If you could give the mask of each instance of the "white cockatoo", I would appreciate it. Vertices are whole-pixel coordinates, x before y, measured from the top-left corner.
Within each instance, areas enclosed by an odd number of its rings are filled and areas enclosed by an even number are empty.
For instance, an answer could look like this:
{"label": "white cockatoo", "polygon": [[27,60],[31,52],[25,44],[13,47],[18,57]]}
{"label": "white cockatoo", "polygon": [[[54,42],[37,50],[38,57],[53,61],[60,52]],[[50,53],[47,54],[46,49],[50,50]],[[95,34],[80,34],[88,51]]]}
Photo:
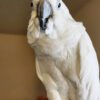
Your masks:
{"label": "white cockatoo", "polygon": [[31,18],[29,22],[27,37],[28,38],[28,42],[35,51],[36,57],[36,67],[37,75],[44,85],[46,89],[48,98],[50,100],[100,100],[100,92],[99,71],[99,66],[96,53],[92,43],[82,23],[78,22],[74,20],[69,12],[68,8],[67,8],[62,0],[32,0],[32,5],[31,3],[32,9]]}

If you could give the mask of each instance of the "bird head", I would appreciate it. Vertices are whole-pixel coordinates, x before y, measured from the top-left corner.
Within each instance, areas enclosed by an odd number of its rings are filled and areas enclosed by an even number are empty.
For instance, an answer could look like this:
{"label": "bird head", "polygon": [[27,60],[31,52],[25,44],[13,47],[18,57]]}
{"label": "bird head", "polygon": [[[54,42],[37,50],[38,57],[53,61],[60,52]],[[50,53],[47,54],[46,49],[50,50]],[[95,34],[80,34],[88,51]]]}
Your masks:
{"label": "bird head", "polygon": [[62,0],[32,0],[31,5],[32,9],[31,20],[30,18],[28,29],[28,33],[32,33],[32,32],[34,33],[36,29],[34,28],[37,28],[37,31],[36,32],[40,34],[42,33],[46,34],[47,37],[48,33],[52,38],[57,37],[57,35],[63,33],[65,31],[65,27],[67,20],[68,19],[72,19],[72,17],[69,12],[68,8],[67,8]]}

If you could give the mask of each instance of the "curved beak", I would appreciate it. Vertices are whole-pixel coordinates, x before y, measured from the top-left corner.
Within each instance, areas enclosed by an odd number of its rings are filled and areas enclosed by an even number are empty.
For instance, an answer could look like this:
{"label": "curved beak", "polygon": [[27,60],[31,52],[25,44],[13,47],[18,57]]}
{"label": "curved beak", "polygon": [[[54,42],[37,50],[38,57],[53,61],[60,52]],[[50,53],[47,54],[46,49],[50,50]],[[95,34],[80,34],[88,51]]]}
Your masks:
{"label": "curved beak", "polygon": [[47,24],[49,19],[52,15],[53,11],[52,12],[52,8],[50,4],[47,0],[40,0],[40,1],[37,8],[37,12],[39,20],[41,30],[44,30],[45,31],[47,27]]}

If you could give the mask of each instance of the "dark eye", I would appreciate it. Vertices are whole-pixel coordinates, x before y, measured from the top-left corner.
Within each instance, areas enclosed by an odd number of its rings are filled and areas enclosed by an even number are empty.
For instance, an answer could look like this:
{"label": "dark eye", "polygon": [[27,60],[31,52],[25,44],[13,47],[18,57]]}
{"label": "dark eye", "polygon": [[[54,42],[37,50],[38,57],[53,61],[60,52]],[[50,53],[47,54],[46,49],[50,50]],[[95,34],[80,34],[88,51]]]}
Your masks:
{"label": "dark eye", "polygon": [[58,6],[59,9],[61,7],[61,3],[59,3]]}
{"label": "dark eye", "polygon": [[30,6],[33,7],[33,2],[31,2]]}

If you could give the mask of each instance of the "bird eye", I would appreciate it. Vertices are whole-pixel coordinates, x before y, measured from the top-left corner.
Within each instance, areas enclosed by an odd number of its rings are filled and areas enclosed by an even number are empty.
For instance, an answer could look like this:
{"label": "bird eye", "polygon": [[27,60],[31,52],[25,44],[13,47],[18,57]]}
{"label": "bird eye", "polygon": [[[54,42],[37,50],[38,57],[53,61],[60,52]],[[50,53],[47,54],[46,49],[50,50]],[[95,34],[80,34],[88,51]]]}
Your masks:
{"label": "bird eye", "polygon": [[59,9],[61,7],[61,3],[59,3],[58,6]]}
{"label": "bird eye", "polygon": [[31,2],[30,6],[33,7],[33,2]]}

